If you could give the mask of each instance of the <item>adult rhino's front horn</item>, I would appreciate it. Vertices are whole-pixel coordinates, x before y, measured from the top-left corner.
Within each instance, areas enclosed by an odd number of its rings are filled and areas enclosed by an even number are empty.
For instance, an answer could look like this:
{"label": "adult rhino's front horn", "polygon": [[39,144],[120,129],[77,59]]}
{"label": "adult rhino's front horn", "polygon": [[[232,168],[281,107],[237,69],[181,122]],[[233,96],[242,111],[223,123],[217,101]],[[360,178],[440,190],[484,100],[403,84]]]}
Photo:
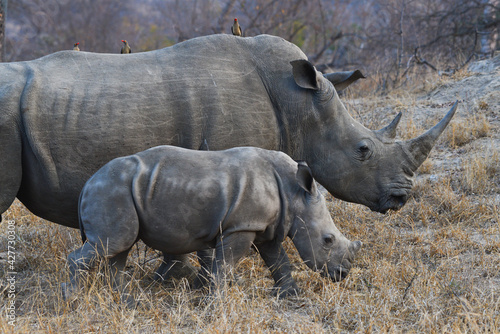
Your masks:
{"label": "adult rhino's front horn", "polygon": [[447,126],[457,110],[458,102],[457,100],[445,117],[437,124],[429,130],[420,136],[402,143],[403,150],[407,153],[409,159],[413,166],[410,166],[414,172],[422,164],[429,154],[431,150],[435,144],[438,138]]}

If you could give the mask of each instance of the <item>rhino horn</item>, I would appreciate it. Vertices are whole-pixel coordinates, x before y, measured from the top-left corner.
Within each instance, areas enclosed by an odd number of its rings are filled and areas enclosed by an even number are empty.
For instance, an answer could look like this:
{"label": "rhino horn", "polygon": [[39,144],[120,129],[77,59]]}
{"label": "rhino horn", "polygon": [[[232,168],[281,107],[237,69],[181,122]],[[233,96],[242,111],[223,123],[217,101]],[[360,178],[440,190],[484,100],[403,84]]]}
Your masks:
{"label": "rhino horn", "polygon": [[359,70],[354,70],[356,71],[351,71],[339,72],[324,74],[324,77],[330,81],[334,86],[337,92],[341,91],[359,79],[366,78]]}
{"label": "rhino horn", "polygon": [[396,129],[400,121],[402,115],[401,111],[393,120],[390,124],[383,128],[374,132],[386,138],[390,139],[394,139],[396,135]]}
{"label": "rhino horn", "polygon": [[449,123],[456,111],[458,104],[458,100],[448,112],[444,118],[440,122],[423,134],[416,138],[404,142],[402,146],[413,166],[412,166],[414,171],[422,164],[429,154],[432,148],[441,134]]}

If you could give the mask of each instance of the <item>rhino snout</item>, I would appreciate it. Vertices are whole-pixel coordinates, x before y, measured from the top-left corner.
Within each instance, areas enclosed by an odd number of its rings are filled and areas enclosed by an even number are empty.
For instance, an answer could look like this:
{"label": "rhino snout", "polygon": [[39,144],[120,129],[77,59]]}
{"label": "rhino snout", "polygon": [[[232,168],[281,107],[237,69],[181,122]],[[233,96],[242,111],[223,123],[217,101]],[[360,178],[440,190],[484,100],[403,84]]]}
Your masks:
{"label": "rhino snout", "polygon": [[323,275],[331,278],[333,282],[338,282],[342,280],[347,277],[352,266],[352,263],[362,246],[362,241],[353,241],[355,242],[350,242],[346,253],[342,262],[338,265],[328,266],[328,270],[323,272]]}
{"label": "rhino snout", "polygon": [[349,246],[349,250],[351,254],[352,258],[354,258],[357,253],[361,248],[362,246],[362,242],[358,240],[358,241],[351,242]]}

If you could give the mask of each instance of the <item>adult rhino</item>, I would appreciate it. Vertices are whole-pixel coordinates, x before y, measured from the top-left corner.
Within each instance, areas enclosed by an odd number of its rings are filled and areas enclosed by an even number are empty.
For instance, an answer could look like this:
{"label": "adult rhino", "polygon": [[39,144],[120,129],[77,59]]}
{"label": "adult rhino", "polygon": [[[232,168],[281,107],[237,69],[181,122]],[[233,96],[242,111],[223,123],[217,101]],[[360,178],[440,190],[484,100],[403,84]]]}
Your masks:
{"label": "adult rhino", "polygon": [[360,77],[359,72],[323,75],[317,71],[298,47],[278,37],[263,35],[252,38],[244,38],[228,35],[213,35],[193,39],[161,50],[125,55],[62,51],[32,61],[0,64],[0,212],[7,210],[16,196],[36,215],[62,225],[78,228],[77,206],[80,191],[87,179],[103,165],[114,158],[135,153],[154,146],[166,144],[196,149],[205,139],[212,150],[221,150],[238,146],[253,146],[285,152],[294,159],[307,161],[315,179],[337,198],[362,204],[378,212],[400,208],[407,200],[415,171],[426,158],[437,139],[455,113],[456,106],[434,127],[417,138],[402,142],[394,142],[395,131],[400,115],[383,130],[371,131],[353,119],[340,101],[336,89],[342,89]]}

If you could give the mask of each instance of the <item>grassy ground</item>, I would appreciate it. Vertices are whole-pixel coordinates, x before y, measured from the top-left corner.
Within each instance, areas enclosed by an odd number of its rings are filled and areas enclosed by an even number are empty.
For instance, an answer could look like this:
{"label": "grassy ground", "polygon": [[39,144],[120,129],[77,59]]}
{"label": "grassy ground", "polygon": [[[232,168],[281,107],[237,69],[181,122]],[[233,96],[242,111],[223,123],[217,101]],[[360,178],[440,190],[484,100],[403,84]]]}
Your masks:
{"label": "grassy ground", "polygon": [[[141,302],[136,310],[126,308],[105,281],[103,268],[90,276],[85,290],[73,301],[64,303],[59,292],[60,283],[67,280],[66,255],[80,244],[79,232],[36,218],[17,202],[4,214],[0,229],[0,252],[7,251],[9,223],[15,223],[16,258],[14,263],[15,277],[15,291],[6,283],[10,266],[6,252],[0,254],[2,264],[0,298],[0,332],[39,333],[193,333],[259,333],[406,332],[500,332],[500,130],[499,97],[480,92],[473,96],[445,92],[481,75],[463,72],[452,78],[427,83],[416,92],[398,91],[386,96],[351,100],[348,107],[353,115],[369,128],[378,128],[386,124],[398,111],[404,111],[400,132],[402,139],[413,137],[436,122],[457,98],[462,101],[455,119],[420,170],[411,198],[402,210],[384,215],[371,212],[362,206],[339,201],[328,196],[328,207],[339,229],[352,240],[363,240],[364,246],[348,278],[339,283],[333,283],[311,271],[304,265],[290,242],[285,245],[295,268],[293,274],[302,292],[299,297],[278,300],[271,294],[272,280],[259,255],[254,253],[242,260],[235,269],[236,282],[222,290],[222,294],[206,299],[203,292],[190,290],[185,279],[160,285],[152,280],[153,272],[159,264],[158,254],[140,244],[129,255],[127,272],[131,280],[131,288]],[[15,300],[15,326],[9,324],[9,304]],[[465,83],[462,94],[471,94]]]}

